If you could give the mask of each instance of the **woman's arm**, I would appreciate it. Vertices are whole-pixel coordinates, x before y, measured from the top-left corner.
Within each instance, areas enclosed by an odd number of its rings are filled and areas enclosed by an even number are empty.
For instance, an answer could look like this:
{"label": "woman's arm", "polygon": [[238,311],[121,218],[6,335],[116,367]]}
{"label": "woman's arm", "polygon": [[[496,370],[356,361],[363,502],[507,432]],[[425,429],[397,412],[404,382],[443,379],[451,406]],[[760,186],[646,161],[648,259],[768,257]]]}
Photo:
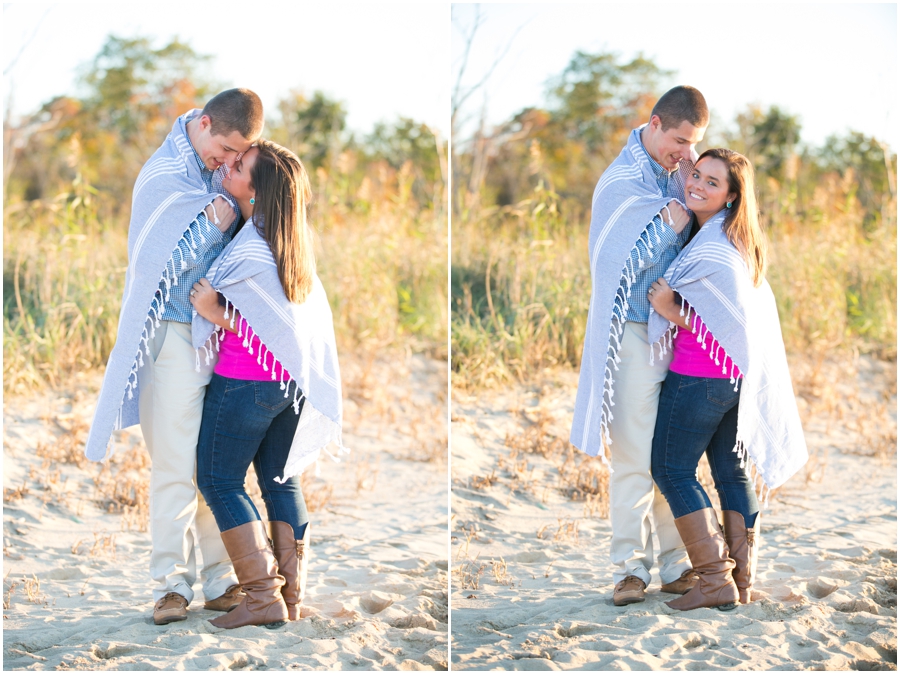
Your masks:
{"label": "woman's arm", "polygon": [[225,319],[223,306],[219,302],[219,293],[214,289],[206,278],[202,278],[194,284],[190,294],[190,302],[199,315],[218,326],[223,328],[232,333],[237,333],[237,329],[231,326],[239,319],[234,309],[235,315]]}
{"label": "woman's arm", "polygon": [[648,299],[656,312],[671,322],[682,327],[689,328],[688,317],[680,315],[681,309],[676,300],[676,293],[668,284],[664,278],[660,278],[651,285],[648,294]]}

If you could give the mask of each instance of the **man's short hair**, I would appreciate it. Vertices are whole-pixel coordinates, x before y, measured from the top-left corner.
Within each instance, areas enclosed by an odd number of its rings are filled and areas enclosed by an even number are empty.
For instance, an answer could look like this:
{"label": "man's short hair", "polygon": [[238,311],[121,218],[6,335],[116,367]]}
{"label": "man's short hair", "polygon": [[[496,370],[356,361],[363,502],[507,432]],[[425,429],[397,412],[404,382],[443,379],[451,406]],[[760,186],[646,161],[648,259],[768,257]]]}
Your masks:
{"label": "man's short hair", "polygon": [[207,102],[201,114],[210,117],[212,134],[227,136],[237,130],[246,141],[254,142],[258,140],[262,133],[264,122],[262,103],[258,95],[249,89],[235,88],[221,92]]}
{"label": "man's short hair", "polygon": [[660,118],[663,131],[680,126],[685,120],[698,129],[707,126],[709,122],[709,112],[705,99],[699,90],[691,86],[681,85],[669,90],[658,100],[653,109],[651,115],[655,115]]}

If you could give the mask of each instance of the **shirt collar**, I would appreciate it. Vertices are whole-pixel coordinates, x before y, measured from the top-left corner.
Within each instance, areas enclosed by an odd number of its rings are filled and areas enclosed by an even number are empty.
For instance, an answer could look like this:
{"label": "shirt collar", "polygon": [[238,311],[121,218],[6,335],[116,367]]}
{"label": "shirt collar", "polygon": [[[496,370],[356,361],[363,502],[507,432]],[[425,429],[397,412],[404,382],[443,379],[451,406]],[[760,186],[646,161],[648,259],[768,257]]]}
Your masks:
{"label": "shirt collar", "polygon": [[189,116],[185,115],[184,124],[184,134],[194,154],[196,160],[201,171],[202,172],[212,173],[212,170],[208,169],[197,152],[192,143],[187,130],[187,123],[194,119],[200,111],[196,110]]}
{"label": "shirt collar", "polygon": [[641,136],[641,131],[647,126],[646,124],[635,130],[635,131],[639,145],[646,155],[649,160],[652,169],[657,179],[664,175],[668,178],[674,170],[671,172],[666,169],[655,160],[644,147]]}

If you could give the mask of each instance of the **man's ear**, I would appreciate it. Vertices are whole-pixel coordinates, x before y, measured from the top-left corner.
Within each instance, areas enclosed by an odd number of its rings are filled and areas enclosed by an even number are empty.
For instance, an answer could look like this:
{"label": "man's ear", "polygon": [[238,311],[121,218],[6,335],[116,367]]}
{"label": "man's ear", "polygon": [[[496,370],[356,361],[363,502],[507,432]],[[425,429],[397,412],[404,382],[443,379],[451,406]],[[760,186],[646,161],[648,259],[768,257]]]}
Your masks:
{"label": "man's ear", "polygon": [[202,115],[199,121],[199,129],[205,131],[211,127],[211,118],[207,115]]}
{"label": "man's ear", "polygon": [[657,115],[652,115],[650,121],[649,125],[652,127],[654,131],[658,131],[661,127],[661,118]]}

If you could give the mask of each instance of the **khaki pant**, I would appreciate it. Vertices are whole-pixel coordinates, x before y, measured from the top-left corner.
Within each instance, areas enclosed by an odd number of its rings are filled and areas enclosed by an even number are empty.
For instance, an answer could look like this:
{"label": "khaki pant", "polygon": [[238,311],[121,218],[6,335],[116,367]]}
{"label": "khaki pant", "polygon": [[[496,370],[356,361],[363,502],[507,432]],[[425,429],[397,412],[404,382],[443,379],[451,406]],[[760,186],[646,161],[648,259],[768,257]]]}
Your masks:
{"label": "khaki pant", "polygon": [[650,364],[647,324],[626,322],[619,354],[619,370],[614,372],[613,419],[609,426],[613,472],[610,477],[610,515],[612,528],[611,561],[615,565],[614,578],[616,584],[630,574],[639,577],[649,586],[653,555],[652,530],[656,532],[661,550],[658,559],[662,583],[667,583],[677,579],[691,565],[677,529],[669,506],[653,482],[650,471],[652,442],[661,388],[672,356],[671,351],[661,359],[657,349],[654,366]]}
{"label": "khaki pant", "polygon": [[144,367],[139,370],[141,428],[151,459],[150,498],[150,528],[152,547],[149,572],[156,584],[153,590],[154,602],[160,599],[168,592],[178,592],[190,602],[193,598],[193,585],[197,577],[196,569],[194,523],[203,564],[200,575],[206,600],[218,598],[230,585],[238,583],[214,517],[195,485],[196,455],[206,386],[210,381],[215,362],[212,358],[208,366],[201,357],[201,372],[195,372],[196,353],[191,344],[191,325],[163,320],[149,344],[151,356],[144,359]]}

